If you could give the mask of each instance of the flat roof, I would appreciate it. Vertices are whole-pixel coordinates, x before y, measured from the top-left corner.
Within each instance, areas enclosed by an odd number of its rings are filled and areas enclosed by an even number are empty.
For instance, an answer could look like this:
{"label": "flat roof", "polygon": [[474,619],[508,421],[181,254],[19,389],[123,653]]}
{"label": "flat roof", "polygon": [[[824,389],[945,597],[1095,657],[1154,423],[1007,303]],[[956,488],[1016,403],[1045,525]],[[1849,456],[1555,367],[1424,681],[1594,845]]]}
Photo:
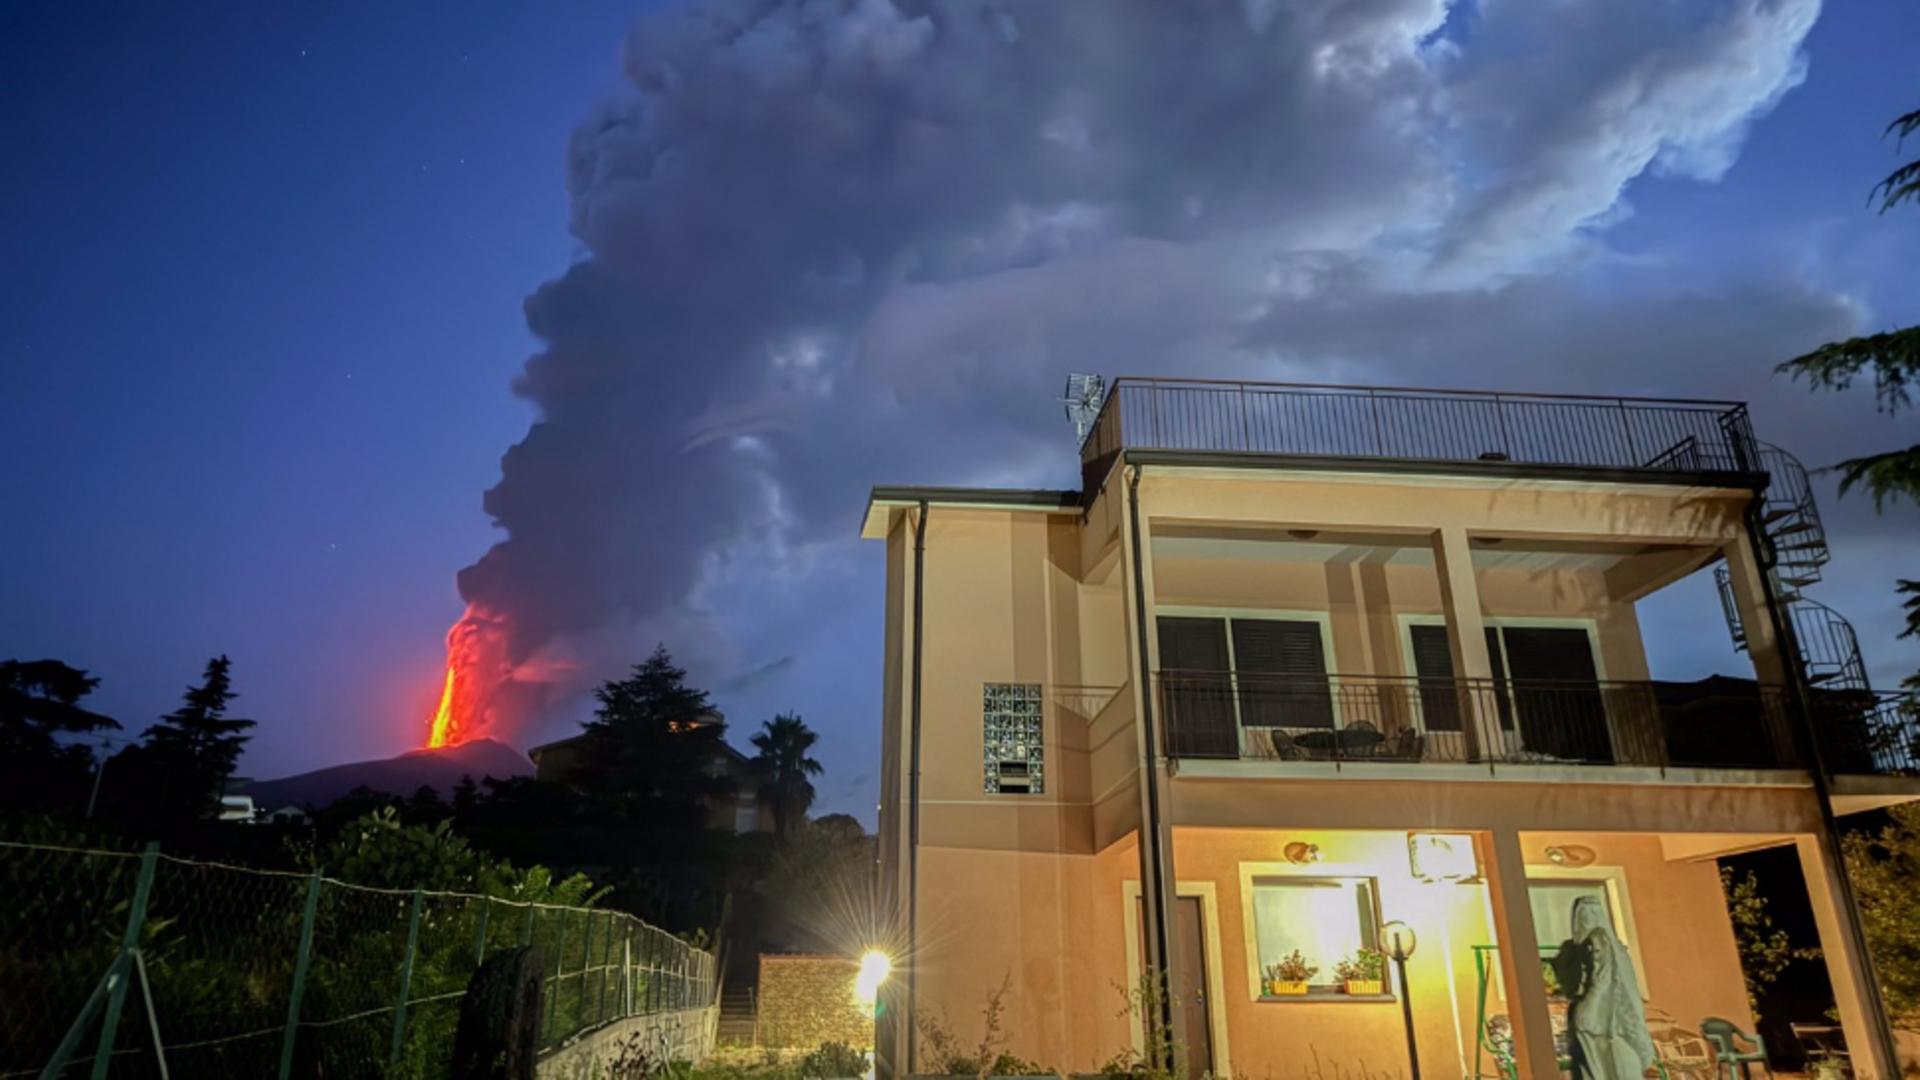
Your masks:
{"label": "flat roof", "polygon": [[1083,506],[1083,495],[1079,490],[978,488],[966,487],[882,485],[873,487],[862,519],[860,534],[863,539],[879,539],[885,537],[891,512],[915,506],[923,502],[945,506],[1050,513],[1081,513]]}

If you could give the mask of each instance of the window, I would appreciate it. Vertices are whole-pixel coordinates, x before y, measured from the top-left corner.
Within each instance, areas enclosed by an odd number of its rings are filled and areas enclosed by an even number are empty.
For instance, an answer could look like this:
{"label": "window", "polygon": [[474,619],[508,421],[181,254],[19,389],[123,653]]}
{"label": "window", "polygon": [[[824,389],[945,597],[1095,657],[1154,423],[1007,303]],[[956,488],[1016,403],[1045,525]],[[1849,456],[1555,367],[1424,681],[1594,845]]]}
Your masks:
{"label": "window", "polygon": [[1194,756],[1237,756],[1240,727],[1322,729],[1335,727],[1333,699],[1329,685],[1324,626],[1318,620],[1231,616],[1159,616],[1156,620],[1162,683],[1169,715],[1179,720],[1178,730],[1168,735],[1173,749]]}
{"label": "window", "polygon": [[1557,947],[1572,936],[1571,911],[1576,900],[1587,897],[1597,897],[1607,910],[1609,919],[1618,933],[1619,919],[1614,909],[1610,891],[1605,881],[1567,880],[1543,881],[1533,880],[1528,883],[1529,900],[1539,945],[1544,948]]}
{"label": "window", "polygon": [[758,830],[758,803],[756,798],[750,795],[742,795],[737,798],[734,819],[734,833],[748,833]]}
{"label": "window", "polygon": [[[1592,638],[1586,628],[1499,625],[1485,627],[1492,677],[1502,690],[1494,695],[1501,729],[1511,733],[1517,726],[1522,747],[1558,760],[1606,763],[1614,759],[1604,700],[1599,684]],[[1446,626],[1422,623],[1408,626],[1414,674],[1419,677],[1423,726],[1429,731],[1460,731],[1464,712],[1458,696]]]}
{"label": "window", "polygon": [[1251,903],[1260,973],[1298,950],[1317,971],[1312,985],[1332,987],[1336,984],[1335,965],[1363,947],[1377,947],[1378,910],[1371,878],[1260,877],[1252,881]]}
{"label": "window", "polygon": [[1019,794],[1041,794],[1044,789],[1042,687],[1038,684],[1002,684],[988,683],[983,688],[984,761],[984,790],[988,793]]}

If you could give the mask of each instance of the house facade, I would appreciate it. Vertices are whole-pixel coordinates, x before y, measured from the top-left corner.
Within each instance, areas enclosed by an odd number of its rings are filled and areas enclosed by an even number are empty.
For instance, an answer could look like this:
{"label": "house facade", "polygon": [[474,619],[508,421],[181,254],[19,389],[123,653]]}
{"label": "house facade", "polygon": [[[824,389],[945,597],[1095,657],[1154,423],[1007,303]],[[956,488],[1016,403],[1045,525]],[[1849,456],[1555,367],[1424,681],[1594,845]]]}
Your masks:
{"label": "house facade", "polygon": [[[1911,704],[1871,690],[1846,624],[1805,594],[1827,558],[1817,513],[1797,462],[1754,439],[1743,405],[1125,378],[1112,387],[1082,444],[1083,486],[1067,491],[875,488],[862,527],[886,558],[881,885],[898,925],[900,965],[878,1020],[878,1067],[895,1076],[935,1069],[916,1030],[932,1019],[971,1046],[988,1000],[997,996],[1009,1051],[1046,1067],[1077,1073],[1149,1047],[1148,1030],[1169,1032],[1190,1075],[1392,1074],[1433,1076],[1560,1076],[1566,1006],[1549,980],[1575,901],[1592,898],[1630,953],[1657,1042],[1676,1075],[1696,1063],[1704,1018],[1754,1027],[1715,858],[1777,845],[1797,851],[1857,1076],[1898,1076],[1834,841],[1837,817],[1919,797]],[[1753,670],[1695,682],[1656,681],[1642,603],[1666,589],[1723,612]],[[1410,939],[1404,982],[1345,985],[1338,964]]]}

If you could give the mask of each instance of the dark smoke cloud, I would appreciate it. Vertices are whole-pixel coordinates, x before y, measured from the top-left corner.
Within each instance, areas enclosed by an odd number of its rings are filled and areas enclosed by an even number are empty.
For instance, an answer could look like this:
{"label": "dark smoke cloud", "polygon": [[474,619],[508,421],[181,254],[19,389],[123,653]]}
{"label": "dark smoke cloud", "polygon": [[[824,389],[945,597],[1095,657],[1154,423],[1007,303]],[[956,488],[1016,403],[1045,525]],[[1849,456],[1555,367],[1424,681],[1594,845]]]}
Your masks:
{"label": "dark smoke cloud", "polygon": [[[1477,11],[1472,35],[1453,34],[1443,0],[914,4],[908,0],[753,0],[704,3],[639,25],[623,58],[629,89],[577,130],[569,150],[570,226],[586,257],[527,301],[528,323],[544,344],[514,387],[540,414],[485,502],[508,537],[459,576],[467,600],[506,619],[512,677],[495,699],[508,725],[664,637],[719,669],[746,669],[706,604],[718,580],[804,574],[834,558],[870,482],[1062,483],[1072,476],[1070,444],[1051,398],[1068,370],[1335,377],[1354,369],[1408,376],[1459,357],[1454,382],[1565,386],[1598,348],[1552,365],[1485,364],[1478,329],[1522,315],[1530,347],[1548,353],[1562,343],[1539,313],[1543,296],[1572,323],[1606,324],[1613,300],[1562,283],[1605,257],[1600,238],[1631,179],[1649,171],[1712,180],[1733,160],[1746,127],[1797,83],[1815,0],[1726,0],[1680,14],[1650,0],[1642,13],[1506,4]],[[1764,357],[1851,327],[1844,301],[1789,287],[1805,301],[1776,309]],[[1740,324],[1752,295],[1656,307],[1672,323]]]}

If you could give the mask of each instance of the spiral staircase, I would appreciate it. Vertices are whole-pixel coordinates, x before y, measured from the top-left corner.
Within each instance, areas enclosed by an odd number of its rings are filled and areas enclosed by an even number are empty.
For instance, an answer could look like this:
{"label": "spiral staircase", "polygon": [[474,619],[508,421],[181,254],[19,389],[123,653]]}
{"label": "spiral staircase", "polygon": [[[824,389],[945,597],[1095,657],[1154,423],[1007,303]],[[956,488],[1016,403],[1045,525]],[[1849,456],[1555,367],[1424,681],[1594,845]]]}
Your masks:
{"label": "spiral staircase", "polygon": [[[1830,769],[1839,772],[1913,773],[1920,770],[1920,721],[1912,698],[1873,691],[1853,626],[1835,610],[1805,595],[1804,589],[1821,581],[1832,555],[1805,466],[1790,453],[1771,445],[1759,444],[1760,463],[1770,478],[1757,510],[1766,550],[1761,553],[1790,630],[1789,646],[1797,656],[1816,714],[1816,730]],[[1715,569],[1716,584],[1735,648],[1745,652],[1749,641],[1733,591],[1729,569],[1723,564]]]}

